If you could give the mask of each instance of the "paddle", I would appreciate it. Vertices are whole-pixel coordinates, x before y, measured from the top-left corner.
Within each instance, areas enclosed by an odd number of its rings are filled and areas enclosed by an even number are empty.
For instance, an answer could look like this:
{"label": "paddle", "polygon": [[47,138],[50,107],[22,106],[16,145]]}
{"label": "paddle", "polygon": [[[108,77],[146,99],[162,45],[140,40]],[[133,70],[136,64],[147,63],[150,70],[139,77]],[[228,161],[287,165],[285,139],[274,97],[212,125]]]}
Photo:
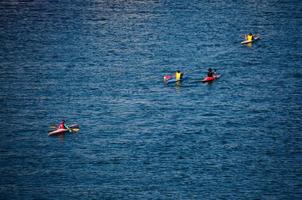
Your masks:
{"label": "paddle", "polygon": [[70,131],[68,132],[72,132],[72,128],[71,130],[68,125],[64,124],[65,128],[66,128]]}
{"label": "paddle", "polygon": [[54,129],[58,128],[57,127],[57,126],[53,124],[49,126],[49,128]]}
{"label": "paddle", "polygon": [[81,129],[77,128],[72,128],[73,133],[74,132],[77,132]]}

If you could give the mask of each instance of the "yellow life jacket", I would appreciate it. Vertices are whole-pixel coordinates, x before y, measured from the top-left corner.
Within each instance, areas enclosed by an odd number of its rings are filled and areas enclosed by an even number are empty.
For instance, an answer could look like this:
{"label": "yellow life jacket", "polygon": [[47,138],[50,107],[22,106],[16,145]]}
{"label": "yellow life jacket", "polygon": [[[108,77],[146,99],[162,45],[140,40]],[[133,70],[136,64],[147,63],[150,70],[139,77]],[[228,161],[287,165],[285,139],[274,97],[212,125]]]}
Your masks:
{"label": "yellow life jacket", "polygon": [[247,39],[248,41],[252,41],[253,39],[253,35],[247,35]]}
{"label": "yellow life jacket", "polygon": [[179,72],[180,73],[176,72],[175,75],[176,82],[177,80],[178,82],[181,78],[181,73]]}

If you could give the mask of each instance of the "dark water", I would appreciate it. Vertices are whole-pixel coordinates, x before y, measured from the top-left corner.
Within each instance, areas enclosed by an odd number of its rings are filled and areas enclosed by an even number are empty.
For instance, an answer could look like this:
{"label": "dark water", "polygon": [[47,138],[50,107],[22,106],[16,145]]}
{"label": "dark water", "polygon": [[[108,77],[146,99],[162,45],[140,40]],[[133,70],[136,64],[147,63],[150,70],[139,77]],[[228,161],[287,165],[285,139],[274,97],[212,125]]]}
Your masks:
{"label": "dark water", "polygon": [[[299,0],[235,1],[128,0],[53,1],[47,0],[2,0],[0,4],[0,110],[0,199],[302,199],[302,185],[302,55],[301,51],[302,5]],[[58,123],[62,119],[81,125],[79,134],[68,134],[63,138],[46,136],[50,124]],[[181,69],[189,79],[178,86],[165,86],[161,80],[164,75]],[[196,82],[204,76],[208,67],[216,68],[223,76],[213,84],[207,85]],[[240,46],[244,34],[249,32],[260,33],[263,39],[250,46]]]}

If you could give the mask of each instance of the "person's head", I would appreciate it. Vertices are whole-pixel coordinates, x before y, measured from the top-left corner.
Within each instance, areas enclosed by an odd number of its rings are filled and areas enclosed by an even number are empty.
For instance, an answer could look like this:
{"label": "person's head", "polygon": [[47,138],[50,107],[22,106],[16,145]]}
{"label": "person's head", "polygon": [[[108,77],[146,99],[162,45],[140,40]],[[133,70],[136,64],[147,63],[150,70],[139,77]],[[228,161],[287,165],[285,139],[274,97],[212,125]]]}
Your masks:
{"label": "person's head", "polygon": [[210,68],[209,67],[208,72],[212,72],[212,69]]}
{"label": "person's head", "polygon": [[249,35],[252,35],[252,33],[249,33]]}
{"label": "person's head", "polygon": [[62,120],[61,123],[65,123],[65,120]]}
{"label": "person's head", "polygon": [[180,70],[175,71],[178,73],[180,73]]}

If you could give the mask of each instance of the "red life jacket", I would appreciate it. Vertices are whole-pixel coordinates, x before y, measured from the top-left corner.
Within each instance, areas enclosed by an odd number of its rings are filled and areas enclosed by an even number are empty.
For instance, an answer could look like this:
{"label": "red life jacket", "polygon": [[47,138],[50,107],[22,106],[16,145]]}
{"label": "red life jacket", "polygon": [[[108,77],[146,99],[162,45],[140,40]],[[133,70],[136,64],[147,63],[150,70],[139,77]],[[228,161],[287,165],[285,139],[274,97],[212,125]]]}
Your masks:
{"label": "red life jacket", "polygon": [[65,127],[64,123],[60,123],[58,127],[58,129],[65,129]]}

